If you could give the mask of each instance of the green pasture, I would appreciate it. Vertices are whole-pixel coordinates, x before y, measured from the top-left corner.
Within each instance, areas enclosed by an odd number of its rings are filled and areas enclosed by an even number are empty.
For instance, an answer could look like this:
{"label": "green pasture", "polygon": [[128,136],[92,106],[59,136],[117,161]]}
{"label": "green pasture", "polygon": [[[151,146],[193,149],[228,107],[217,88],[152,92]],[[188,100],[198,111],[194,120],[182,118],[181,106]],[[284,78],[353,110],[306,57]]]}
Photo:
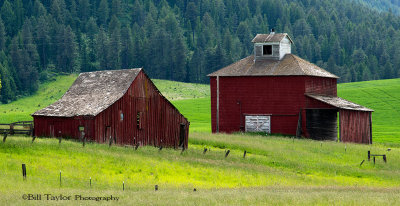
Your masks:
{"label": "green pasture", "polygon": [[205,84],[187,83],[166,80],[152,79],[153,82],[165,97],[166,97],[171,101],[186,99],[192,99],[209,97],[210,91],[210,86]]}
{"label": "green pasture", "polygon": [[0,104],[0,123],[9,123],[21,121],[32,121],[32,117],[29,115],[36,111],[49,105],[53,103],[62,97],[62,96],[68,89],[78,76],[74,73],[73,75],[69,75],[57,76],[55,81],[47,82],[39,85],[39,89],[35,94],[31,96],[23,97],[15,101],[8,104]]}
{"label": "green pasture", "polygon": [[[143,204],[194,205],[201,204],[224,205],[228,202],[240,204],[259,204],[263,202],[273,204],[322,204],[330,203],[339,205],[346,204],[361,205],[373,200],[372,204],[399,204],[400,166],[397,162],[400,158],[400,148],[391,148],[390,152],[383,144],[369,145],[347,144],[268,136],[236,134],[231,135],[203,133],[190,133],[189,150],[184,151],[169,149],[160,149],[148,146],[135,150],[131,147],[111,146],[104,144],[88,143],[84,148],[80,142],[64,140],[59,144],[57,139],[36,139],[33,144],[29,137],[9,136],[5,142],[0,144],[0,205],[12,200],[21,205],[28,203],[21,198],[24,193],[51,193],[99,195],[116,195],[122,197],[121,203],[132,204],[136,203]],[[388,162],[384,163],[382,159],[377,159],[376,164],[366,159],[368,149],[373,153],[386,154]],[[23,180],[21,170],[22,162],[27,165],[27,181]],[[36,204],[51,204],[52,202],[41,201]],[[155,184],[159,186],[159,191],[154,191]],[[231,151],[225,159],[225,150]],[[62,174],[61,186],[59,180],[60,170]],[[125,182],[125,191],[122,191],[122,182]],[[179,202],[179,200],[190,200],[194,202]],[[247,151],[246,158],[242,158],[245,150]],[[360,200],[365,194],[371,195]],[[92,187],[88,184],[92,177]],[[204,147],[209,150],[204,154]]]}

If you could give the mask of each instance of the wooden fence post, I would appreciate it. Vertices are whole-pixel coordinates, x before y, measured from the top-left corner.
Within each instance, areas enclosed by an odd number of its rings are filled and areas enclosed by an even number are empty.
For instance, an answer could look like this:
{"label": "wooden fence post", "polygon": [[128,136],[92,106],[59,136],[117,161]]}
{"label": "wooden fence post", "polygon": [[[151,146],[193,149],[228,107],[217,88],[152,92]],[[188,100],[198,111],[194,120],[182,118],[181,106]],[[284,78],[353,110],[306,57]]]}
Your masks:
{"label": "wooden fence post", "polygon": [[22,168],[23,180],[26,180],[26,165],[24,164],[22,164]]}
{"label": "wooden fence post", "polygon": [[3,142],[5,142],[8,135],[9,134],[5,131],[4,133]]}
{"label": "wooden fence post", "polygon": [[226,155],[225,153],[225,158],[229,155],[230,151],[231,150],[227,150]]}

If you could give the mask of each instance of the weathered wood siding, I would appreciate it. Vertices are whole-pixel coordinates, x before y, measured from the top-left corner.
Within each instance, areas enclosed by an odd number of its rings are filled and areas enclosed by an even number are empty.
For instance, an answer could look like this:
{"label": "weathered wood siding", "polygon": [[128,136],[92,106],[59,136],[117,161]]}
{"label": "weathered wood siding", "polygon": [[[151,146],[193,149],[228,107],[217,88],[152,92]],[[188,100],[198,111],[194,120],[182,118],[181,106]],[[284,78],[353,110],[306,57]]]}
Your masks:
{"label": "weathered wood siding", "polygon": [[[109,137],[106,134],[106,127],[110,130],[109,135],[116,139],[117,144],[125,144],[136,145],[134,144],[161,146],[178,147],[180,142],[180,125],[184,124],[185,131],[184,146],[187,147],[188,141],[189,123],[169,101],[161,95],[149,78],[141,71],[124,96],[108,108],[95,117],[95,123],[96,141],[99,142],[109,141]],[[123,114],[123,118],[121,121],[121,114]],[[138,114],[139,116],[139,127],[138,124]]]}
{"label": "weathered wood siding", "polygon": [[80,125],[86,127],[84,129],[86,140],[95,140],[94,129],[94,120],[90,117],[50,117],[34,116],[34,127],[35,135],[38,136],[61,137],[67,138],[78,139],[81,137],[81,133],[79,130]]}
{"label": "weathered wood siding", "polygon": [[286,37],[280,42],[279,55],[279,59],[282,59],[285,55],[286,54],[291,53],[291,44],[290,40]]}
{"label": "weathered wood siding", "polygon": [[372,128],[371,121],[372,123],[371,116],[371,112],[360,111],[346,110],[339,110],[340,128],[340,138],[342,142],[352,142],[361,143],[372,144],[372,136],[371,132]]}
{"label": "weathered wood siding", "polygon": [[317,94],[321,95],[330,96],[337,96],[337,79],[333,78],[315,77],[308,76],[307,78],[306,76],[305,87],[305,93]]}
{"label": "weathered wood siding", "polygon": [[[276,42],[272,43],[258,43],[254,44],[254,47],[255,59],[270,59],[279,60],[280,58],[280,46],[279,42]],[[272,47],[272,55],[263,55],[263,45],[271,45]]]}

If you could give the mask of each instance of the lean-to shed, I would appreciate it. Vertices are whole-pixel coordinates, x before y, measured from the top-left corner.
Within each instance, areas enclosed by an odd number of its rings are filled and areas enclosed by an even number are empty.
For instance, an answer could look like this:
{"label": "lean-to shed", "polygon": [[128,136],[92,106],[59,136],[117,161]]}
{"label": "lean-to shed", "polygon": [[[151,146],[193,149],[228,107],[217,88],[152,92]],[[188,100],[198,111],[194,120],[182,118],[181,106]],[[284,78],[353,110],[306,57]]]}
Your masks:
{"label": "lean-to shed", "polygon": [[[239,131],[275,133],[300,136],[321,140],[338,140],[338,127],[339,129],[339,137],[342,142],[372,143],[372,131],[371,114],[373,110],[337,97],[337,76],[291,53],[292,39],[285,33],[276,33],[272,32],[268,34],[258,34],[252,41],[254,45],[254,54],[210,74],[211,102],[212,132],[234,132]],[[339,113],[339,126],[337,121]]]}
{"label": "lean-to shed", "polygon": [[122,145],[149,145],[171,147],[177,148],[182,147],[187,148],[189,124],[188,120],[164,97],[145,73],[143,69],[128,69],[124,70],[101,71],[81,73],[67,92],[63,95],[61,99],[47,107],[33,113],[34,122],[35,136],[68,137],[78,139],[82,138],[82,134],[87,140],[102,143],[110,142]]}

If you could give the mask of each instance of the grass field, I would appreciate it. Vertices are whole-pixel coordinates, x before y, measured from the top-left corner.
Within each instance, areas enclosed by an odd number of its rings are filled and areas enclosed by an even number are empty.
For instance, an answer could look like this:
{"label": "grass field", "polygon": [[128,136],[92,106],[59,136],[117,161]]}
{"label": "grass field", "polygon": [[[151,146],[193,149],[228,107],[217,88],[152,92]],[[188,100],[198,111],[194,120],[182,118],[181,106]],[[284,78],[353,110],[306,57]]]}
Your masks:
{"label": "grass field", "polygon": [[[180,150],[164,149],[160,151],[153,147],[141,147],[136,151],[131,147],[109,147],[103,144],[88,144],[84,147],[78,142],[64,140],[60,145],[56,139],[37,139],[32,144],[30,138],[10,136],[5,143],[0,143],[0,204],[11,201],[23,206],[28,202],[22,199],[22,195],[27,193],[42,194],[46,193],[72,195],[78,194],[89,195],[112,195],[121,197],[120,204],[198,205],[253,204],[267,203],[280,205],[325,204],[329,203],[338,205],[349,204],[358,205],[371,204],[399,204],[400,166],[397,162],[400,158],[400,148],[392,148],[389,153],[383,145],[368,145],[344,144],[332,142],[323,142],[267,136],[229,135],[212,135],[208,133],[191,133],[189,149],[181,154]],[[361,161],[366,160],[368,149],[375,153],[386,153],[389,162],[385,163],[379,158],[374,166],[372,161],[367,161],[360,166]],[[27,164],[27,180],[23,181],[21,171],[21,163]],[[39,201],[34,204],[50,204],[55,203],[50,201]],[[225,159],[224,154],[227,149],[231,150],[229,156]],[[160,190],[155,193],[153,185],[158,185]],[[59,175],[61,169],[62,175],[62,182],[60,187]],[[122,191],[122,181],[125,181],[125,191]],[[204,147],[211,149],[203,155]],[[89,178],[92,178],[92,187],[89,186]],[[245,149],[247,153],[246,158],[242,158]],[[66,201],[70,204],[78,204],[74,201]],[[193,192],[194,187],[197,191]]]}

